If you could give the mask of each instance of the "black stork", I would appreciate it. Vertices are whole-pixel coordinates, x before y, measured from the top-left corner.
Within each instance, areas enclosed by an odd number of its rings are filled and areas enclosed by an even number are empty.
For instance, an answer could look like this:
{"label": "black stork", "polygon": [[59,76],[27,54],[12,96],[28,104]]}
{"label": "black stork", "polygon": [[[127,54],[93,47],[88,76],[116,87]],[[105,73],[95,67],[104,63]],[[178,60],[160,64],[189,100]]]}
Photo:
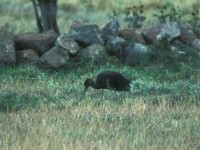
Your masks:
{"label": "black stork", "polygon": [[[88,87],[90,87],[90,86],[95,89],[102,89],[102,96],[103,94],[103,90],[106,89],[117,91],[130,91],[130,81],[126,79],[123,75],[118,72],[110,71],[106,71],[99,73],[97,76],[96,81],[90,78],[87,78],[84,83],[85,88],[84,91],[83,97],[84,97],[87,91]],[[100,102],[102,98],[101,98],[99,102]]]}

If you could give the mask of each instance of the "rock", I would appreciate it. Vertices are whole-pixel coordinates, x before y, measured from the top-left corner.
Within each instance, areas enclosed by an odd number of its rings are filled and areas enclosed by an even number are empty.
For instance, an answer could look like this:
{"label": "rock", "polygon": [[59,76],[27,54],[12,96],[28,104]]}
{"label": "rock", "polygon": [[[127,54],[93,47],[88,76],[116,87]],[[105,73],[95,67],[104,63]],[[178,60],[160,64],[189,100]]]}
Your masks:
{"label": "rock", "polygon": [[15,43],[15,47],[17,51],[21,50],[30,49],[35,50],[40,56],[42,55],[54,46],[55,41],[59,35],[54,32],[55,31],[50,30],[49,31],[42,33],[25,33],[17,35],[14,39]]}
{"label": "rock", "polygon": [[192,43],[192,47],[198,50],[199,52],[200,50],[200,39],[195,39]]}
{"label": "rock", "polygon": [[67,51],[61,48],[54,47],[52,48],[47,52],[43,55],[41,56],[40,61],[51,66],[51,67],[56,69],[62,67],[66,65],[69,59],[69,56]]}
{"label": "rock", "polygon": [[98,26],[96,25],[82,25],[84,26],[73,27],[69,32],[67,35],[67,37],[74,40],[81,46],[86,47],[92,44],[97,44],[104,45],[104,42],[100,35],[100,31]]}
{"label": "rock", "polygon": [[12,65],[15,65],[16,63],[16,55],[13,39],[14,35],[12,33],[4,31],[0,31],[0,63]]}
{"label": "rock", "polygon": [[177,22],[172,22],[164,24],[162,28],[161,27],[161,32],[157,35],[157,39],[159,39],[165,36],[166,35],[170,36],[169,37],[168,39],[170,42],[179,37],[180,37],[181,33]]}
{"label": "rock", "polygon": [[145,44],[145,42],[141,34],[137,32],[134,28],[125,28],[127,29],[123,29],[119,31],[119,36],[128,41],[132,41],[133,40],[138,43]]}
{"label": "rock", "polygon": [[66,50],[71,54],[74,55],[78,52],[79,48],[79,47],[78,43],[73,40],[68,38],[67,36],[63,35],[64,36],[59,36],[57,40],[56,41],[56,45],[57,47],[61,47]]}
{"label": "rock", "polygon": [[129,43],[131,44],[127,46],[123,52],[122,50],[122,61],[121,59],[122,63],[123,63],[130,66],[134,66],[141,63],[145,58],[146,60],[146,57],[149,51],[150,52],[151,50],[149,48],[141,44],[137,43]]}
{"label": "rock", "polygon": [[34,50],[28,49],[29,50],[25,50],[17,51],[16,53],[17,59],[17,63],[22,64],[27,64],[28,62],[28,64],[34,61],[35,61],[39,60],[39,56]]}
{"label": "rock", "polygon": [[149,29],[147,29],[142,32],[142,34],[146,43],[148,44],[152,44],[159,41],[156,37],[158,37],[156,36],[160,33],[162,26],[162,24],[159,24]]}
{"label": "rock", "polygon": [[79,58],[84,60],[86,61],[93,62],[97,64],[102,64],[106,63],[106,62],[109,57],[109,56],[105,48],[102,46],[98,44],[93,44],[89,46],[81,50],[80,50],[79,54]]}
{"label": "rock", "polygon": [[70,27],[69,31],[75,29],[73,28],[80,27],[88,24],[84,21],[80,19],[76,20],[75,19],[72,23],[71,27]]}
{"label": "rock", "polygon": [[118,21],[119,20],[114,19],[111,21],[102,28],[101,32],[101,36],[105,43],[109,40],[110,37],[117,37],[119,33],[119,29],[120,25]]}
{"label": "rock", "polygon": [[142,34],[143,34],[143,36],[147,44],[152,44],[156,42],[158,42],[164,38],[168,37],[167,38],[167,39],[170,43],[171,42],[177,38],[180,37],[181,33],[181,31],[180,30],[177,22],[168,22],[170,23],[160,24],[148,30],[144,30]]}
{"label": "rock", "polygon": [[127,41],[120,37],[111,37],[108,41],[105,47],[107,51],[110,55],[115,55],[119,53],[127,44]]}
{"label": "rock", "polygon": [[183,24],[182,23],[179,27],[181,31],[181,33],[180,40],[185,43],[190,44],[194,41],[197,37],[194,33],[192,29],[189,25]]}

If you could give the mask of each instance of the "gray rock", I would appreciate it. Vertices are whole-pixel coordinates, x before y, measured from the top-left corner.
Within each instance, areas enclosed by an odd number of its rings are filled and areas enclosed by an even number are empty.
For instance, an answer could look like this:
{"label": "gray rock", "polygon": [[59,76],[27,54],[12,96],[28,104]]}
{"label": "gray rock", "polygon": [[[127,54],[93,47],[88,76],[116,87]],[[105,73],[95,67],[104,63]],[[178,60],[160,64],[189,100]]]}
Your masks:
{"label": "gray rock", "polygon": [[110,37],[117,37],[119,33],[119,29],[120,25],[118,21],[119,20],[114,19],[108,23],[103,27],[101,31],[102,39],[103,39],[105,43],[109,40]]}
{"label": "gray rock", "polygon": [[192,43],[192,47],[198,50],[199,52],[200,50],[200,39],[195,39]]}
{"label": "gray rock", "polygon": [[168,22],[170,23],[165,23],[162,27],[160,33],[155,37],[159,40],[166,36],[166,35],[170,36],[168,38],[169,42],[170,42],[175,39],[181,35],[181,31],[180,30],[177,22]]}
{"label": "gray rock", "polygon": [[71,26],[70,27],[69,31],[73,30],[74,28],[79,27],[86,25],[88,24],[83,20],[81,19],[78,19],[73,21]]}
{"label": "gray rock", "polygon": [[0,63],[12,65],[15,65],[16,63],[16,55],[13,39],[14,35],[12,33],[4,31],[0,31]]}
{"label": "gray rock", "polygon": [[69,56],[67,51],[61,48],[54,47],[51,49],[43,55],[41,56],[40,61],[51,66],[53,68],[57,68],[55,69],[62,67],[66,65],[69,59]]}
{"label": "gray rock", "polygon": [[104,45],[104,42],[100,35],[100,31],[98,26],[96,25],[84,25],[82,26],[74,27],[71,29],[70,30],[68,34],[67,33],[68,38],[75,40],[80,46],[86,47],[92,44],[97,44]]}
{"label": "gray rock", "polygon": [[119,36],[128,41],[132,41],[133,40],[138,43],[145,44],[146,44],[142,36],[139,32],[135,31],[137,30],[133,28],[126,28],[124,29],[123,29],[119,31]]}
{"label": "gray rock", "polygon": [[55,45],[55,42],[58,36],[54,31],[51,30],[43,33],[26,33],[20,34],[16,36],[15,36],[14,40],[15,42],[15,46],[17,51],[21,50],[30,49],[34,50],[40,55],[42,55],[50,49]]}
{"label": "gray rock", "polygon": [[152,51],[149,48],[141,44],[137,43],[132,44],[131,42],[130,46],[129,44],[122,53],[122,63],[123,63],[130,66],[134,66],[140,63],[146,59],[146,57],[149,51]]}
{"label": "gray rock", "polygon": [[180,37],[181,33],[180,28],[179,30],[179,26],[177,22],[168,22],[170,23],[160,24],[154,27],[147,30],[144,30],[143,33],[142,33],[145,40],[147,44],[153,44],[153,43],[161,41],[161,40],[167,36],[167,40],[170,42],[171,42],[175,39],[179,37]]}
{"label": "gray rock", "polygon": [[67,36],[63,35],[64,36],[59,36],[57,40],[56,41],[56,46],[59,47],[59,46],[66,50],[71,54],[74,55],[78,52],[79,48],[79,47],[78,43],[73,40],[68,38]]}
{"label": "gray rock", "polygon": [[29,50],[25,50],[17,51],[16,53],[17,59],[17,63],[20,64],[28,64],[34,61],[35,61],[39,60],[39,56],[34,50],[28,49]]}
{"label": "gray rock", "polygon": [[109,57],[109,56],[105,48],[102,46],[98,44],[93,44],[79,51],[79,58],[89,62],[93,62],[97,64],[102,64],[106,63],[106,62]]}
{"label": "gray rock", "polygon": [[185,43],[191,44],[197,37],[194,33],[192,29],[189,25],[184,24],[180,24],[182,25],[179,25],[179,27],[181,31],[181,33],[180,40]]}
{"label": "gray rock", "polygon": [[126,46],[127,42],[127,41],[120,37],[111,37],[108,41],[105,47],[107,51],[110,55],[115,55],[119,53],[120,53],[121,50]]}

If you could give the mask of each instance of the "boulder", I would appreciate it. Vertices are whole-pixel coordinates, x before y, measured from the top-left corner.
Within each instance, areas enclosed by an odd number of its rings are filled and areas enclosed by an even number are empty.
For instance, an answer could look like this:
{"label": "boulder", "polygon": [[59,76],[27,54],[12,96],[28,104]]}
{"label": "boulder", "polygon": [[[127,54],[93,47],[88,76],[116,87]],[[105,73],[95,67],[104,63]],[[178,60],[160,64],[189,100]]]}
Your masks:
{"label": "boulder", "polygon": [[200,39],[195,39],[192,43],[192,47],[196,49],[200,52]]}
{"label": "boulder", "polygon": [[48,31],[43,33],[27,33],[19,34],[14,38],[15,46],[15,47],[17,51],[21,50],[30,49],[35,50],[40,56],[47,52],[47,51],[53,47],[56,40],[58,36],[58,34],[51,30]]}
{"label": "boulder", "polygon": [[126,50],[122,51],[121,59],[122,63],[123,63],[130,66],[134,66],[141,63],[141,62],[145,60],[148,53],[148,52],[152,51],[149,48],[141,44],[137,43],[131,43],[124,49]]}
{"label": "boulder", "polygon": [[79,47],[78,43],[73,40],[68,38],[67,36],[63,35],[64,36],[59,36],[57,40],[56,41],[56,45],[57,47],[61,47],[69,52],[69,54],[74,55],[78,52],[79,48]]}
{"label": "boulder", "polygon": [[120,25],[118,21],[119,20],[114,19],[108,23],[102,28],[101,32],[101,36],[105,43],[109,40],[110,37],[117,37],[119,33],[119,29]]}
{"label": "boulder", "polygon": [[119,36],[128,41],[132,41],[133,40],[138,43],[145,44],[145,42],[141,34],[136,31],[136,29],[132,28],[125,28],[127,29],[123,29],[119,31]]}
{"label": "boulder", "polygon": [[51,67],[56,69],[62,67],[66,65],[69,59],[69,56],[67,51],[61,48],[54,47],[52,48],[47,52],[43,55],[41,56],[40,61],[41,62],[44,64],[48,64],[48,66],[52,66]]}
{"label": "boulder", "polygon": [[15,65],[16,63],[16,55],[13,39],[14,35],[12,33],[4,31],[0,31],[0,63],[4,64]]}
{"label": "boulder", "polygon": [[69,34],[68,32],[67,37],[76,41],[80,46],[85,47],[86,47],[92,44],[97,44],[104,45],[104,42],[100,35],[100,31],[98,26],[96,25],[84,25],[82,26],[74,27],[70,29]]}
{"label": "boulder", "polygon": [[106,62],[109,58],[109,56],[106,50],[102,45],[97,44],[93,44],[79,51],[79,55],[78,55],[80,59],[90,62],[93,62],[97,64],[102,64],[106,63]]}
{"label": "boulder", "polygon": [[17,62],[19,64],[27,64],[28,62],[28,64],[34,61],[40,60],[39,59],[39,55],[34,50],[28,49],[27,50],[23,50],[19,51],[16,52]]}
{"label": "boulder", "polygon": [[152,44],[156,42],[158,42],[162,40],[163,38],[165,39],[166,37],[168,41],[171,42],[177,38],[180,37],[181,33],[180,28],[179,30],[179,26],[177,22],[170,22],[163,24],[159,24],[156,26],[147,30],[144,30],[142,33],[145,40],[147,44]]}
{"label": "boulder", "polygon": [[110,37],[110,38],[106,44],[105,49],[106,47],[107,52],[111,55],[115,55],[117,54],[126,46],[128,42],[122,38],[120,37]]}
{"label": "boulder", "polygon": [[75,20],[73,21],[71,26],[70,27],[69,31],[75,29],[73,28],[80,27],[88,24],[84,21],[80,19]]}
{"label": "boulder", "polygon": [[192,29],[189,25],[183,24],[182,23],[179,27],[181,31],[181,33],[180,40],[184,43],[191,44],[197,37],[194,33]]}

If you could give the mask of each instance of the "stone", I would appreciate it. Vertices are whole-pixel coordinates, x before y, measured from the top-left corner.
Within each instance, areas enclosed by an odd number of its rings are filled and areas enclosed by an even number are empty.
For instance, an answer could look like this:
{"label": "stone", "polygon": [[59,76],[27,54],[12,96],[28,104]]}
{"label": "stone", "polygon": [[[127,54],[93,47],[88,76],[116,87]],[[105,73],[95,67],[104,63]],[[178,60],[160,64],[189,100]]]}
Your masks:
{"label": "stone", "polygon": [[119,37],[121,37],[126,40],[129,41],[130,41],[134,40],[135,42],[143,44],[143,45],[146,44],[141,34],[136,31],[136,29],[132,28],[126,28],[119,31]]}
{"label": "stone", "polygon": [[53,47],[54,47],[56,39],[57,39],[58,35],[58,34],[51,30],[48,31],[43,33],[25,33],[19,34],[14,38],[15,46],[15,47],[17,51],[21,50],[30,49],[35,50],[40,56],[47,52],[47,51]]}
{"label": "stone", "polygon": [[64,36],[59,36],[57,40],[56,41],[56,45],[57,47],[61,47],[66,50],[72,55],[74,55],[78,52],[79,48],[79,47],[78,43],[74,41],[74,40],[67,37],[68,36],[62,35]]}
{"label": "stone", "polygon": [[19,64],[28,64],[34,61],[40,60],[39,59],[39,55],[34,50],[28,49],[27,50],[23,50],[19,51],[16,52],[17,62]]}
{"label": "stone", "polygon": [[67,65],[68,59],[69,61],[69,56],[67,51],[61,48],[54,47],[52,48],[47,52],[45,54],[41,56],[40,61],[46,63],[50,65],[51,67],[56,69],[64,66]]}
{"label": "stone", "polygon": [[115,55],[119,53],[120,53],[121,50],[124,49],[124,48],[127,44],[128,42],[122,38],[120,37],[110,37],[110,38],[106,44],[105,49],[106,47],[107,52],[111,55]]}
{"label": "stone", "polygon": [[196,49],[198,49],[196,50],[200,52],[200,39],[195,39],[192,43],[192,47]]}
{"label": "stone", "polygon": [[130,66],[134,66],[141,63],[141,62],[145,60],[148,53],[149,52],[151,51],[148,47],[143,45],[139,43],[131,43],[124,49],[126,50],[122,51],[122,55],[121,57],[122,61],[121,59],[122,63],[123,63]]}
{"label": "stone", "polygon": [[110,37],[117,37],[119,33],[119,29],[120,25],[117,19],[114,19],[108,23],[102,28],[101,32],[101,36],[105,43],[109,40]]}
{"label": "stone", "polygon": [[168,38],[166,39],[170,42],[169,43],[181,36],[181,30],[180,32],[179,26],[177,22],[169,22],[164,24],[159,24],[156,26],[147,30],[145,30],[142,32],[144,39],[145,40],[147,44],[151,44],[161,41],[163,39]]}
{"label": "stone", "polygon": [[0,31],[0,63],[5,64],[11,65],[15,65],[16,63],[16,55],[13,39],[14,35],[12,33],[5,31]]}
{"label": "stone", "polygon": [[182,23],[179,27],[181,31],[181,33],[180,40],[185,43],[187,44],[191,44],[196,38],[197,40],[197,37],[194,33],[192,29],[189,25],[183,24]]}
{"label": "stone", "polygon": [[79,27],[86,25],[88,24],[83,20],[82,19],[78,19],[73,21],[71,26],[69,30],[73,30],[74,28]]}
{"label": "stone", "polygon": [[98,26],[94,24],[95,25],[86,25],[75,27],[72,28],[67,35],[68,38],[72,39],[78,43],[80,45],[78,46],[86,47],[93,44],[97,44],[104,45],[104,42],[100,35],[100,30]]}
{"label": "stone", "polygon": [[102,45],[97,44],[93,44],[79,51],[79,58],[82,60],[84,60],[88,62],[93,62],[97,64],[102,64],[106,63],[106,62],[109,57],[109,56],[106,50]]}

